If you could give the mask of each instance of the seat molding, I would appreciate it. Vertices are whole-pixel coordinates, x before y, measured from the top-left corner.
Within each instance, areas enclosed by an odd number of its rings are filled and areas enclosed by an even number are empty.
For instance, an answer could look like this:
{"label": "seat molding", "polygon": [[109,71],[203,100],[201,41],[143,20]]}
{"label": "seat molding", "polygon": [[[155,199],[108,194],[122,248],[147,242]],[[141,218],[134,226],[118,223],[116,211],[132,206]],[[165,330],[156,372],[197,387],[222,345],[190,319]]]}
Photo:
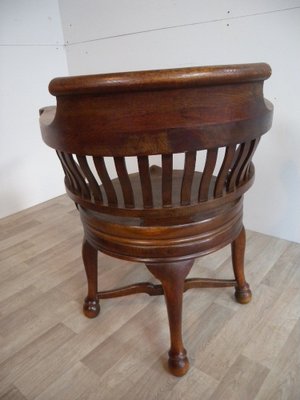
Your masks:
{"label": "seat molding", "polygon": [[197,221],[188,224],[147,226],[135,226],[128,224],[122,224],[122,218],[118,224],[114,219],[112,223],[107,219],[102,219],[101,216],[84,209],[80,207],[80,213],[85,231],[85,237],[94,247],[106,254],[123,259],[148,263],[167,262],[178,261],[192,259],[205,255],[225,246],[233,241],[238,235],[242,228],[243,200],[241,197],[239,200],[223,207],[223,211],[218,210],[215,214],[205,219],[201,218]]}

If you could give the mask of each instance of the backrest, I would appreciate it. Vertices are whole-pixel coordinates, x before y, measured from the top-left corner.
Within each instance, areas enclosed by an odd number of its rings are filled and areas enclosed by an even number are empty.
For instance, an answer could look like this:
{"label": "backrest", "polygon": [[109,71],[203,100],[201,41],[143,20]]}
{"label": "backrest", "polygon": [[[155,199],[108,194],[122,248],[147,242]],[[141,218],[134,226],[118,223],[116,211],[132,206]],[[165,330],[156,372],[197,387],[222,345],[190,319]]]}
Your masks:
{"label": "backrest", "polygon": [[[54,79],[49,86],[50,93],[57,97],[57,107],[49,107],[41,110],[40,124],[44,141],[56,150],[62,164],[66,177],[65,182],[69,195],[78,203],[85,207],[104,212],[113,212],[121,215],[130,209],[133,217],[165,210],[175,208],[211,207],[212,202],[221,204],[224,199],[239,196],[252,184],[254,169],[251,160],[261,135],[269,130],[272,120],[272,104],[263,98],[263,82],[272,74],[268,64],[245,64],[240,65],[188,68],[168,70],[135,72],[60,78]],[[184,159],[183,172],[174,171],[174,156],[181,153]],[[120,186],[111,178],[107,164],[109,158],[113,159]],[[155,155],[161,156],[161,169],[151,169],[149,160]],[[136,157],[137,175],[129,175],[126,163]],[[174,193],[173,179],[180,181],[180,190]],[[161,192],[157,198],[152,191],[159,187]],[[141,193],[142,202],[136,198],[137,190]],[[195,171],[199,169],[200,160],[203,160],[200,174]],[[135,188],[138,179],[140,189]]]}

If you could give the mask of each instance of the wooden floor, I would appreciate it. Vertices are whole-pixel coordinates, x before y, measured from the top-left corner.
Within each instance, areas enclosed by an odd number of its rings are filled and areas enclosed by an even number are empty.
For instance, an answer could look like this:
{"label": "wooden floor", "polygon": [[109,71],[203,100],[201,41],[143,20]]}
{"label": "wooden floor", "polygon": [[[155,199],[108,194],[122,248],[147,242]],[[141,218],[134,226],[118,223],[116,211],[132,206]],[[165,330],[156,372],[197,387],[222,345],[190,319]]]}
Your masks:
{"label": "wooden floor", "polygon": [[[232,288],[190,290],[184,296],[184,338],[191,365],[189,373],[183,378],[172,377],[167,371],[166,365],[169,336],[166,311],[163,297],[150,297],[144,294],[102,301],[100,315],[94,320],[87,319],[82,312],[82,302],[86,292],[86,281],[81,258],[82,229],[77,212],[70,200],[63,196],[1,220],[0,231],[0,399],[19,400],[25,399],[50,400],[144,399],[257,400],[300,400],[300,245],[249,231],[246,255],[247,275],[253,291],[253,301],[247,305],[240,305],[234,302]],[[139,280],[152,280],[144,266],[99,255],[99,281],[101,290]],[[229,247],[199,260],[194,265],[191,276],[232,277]]]}

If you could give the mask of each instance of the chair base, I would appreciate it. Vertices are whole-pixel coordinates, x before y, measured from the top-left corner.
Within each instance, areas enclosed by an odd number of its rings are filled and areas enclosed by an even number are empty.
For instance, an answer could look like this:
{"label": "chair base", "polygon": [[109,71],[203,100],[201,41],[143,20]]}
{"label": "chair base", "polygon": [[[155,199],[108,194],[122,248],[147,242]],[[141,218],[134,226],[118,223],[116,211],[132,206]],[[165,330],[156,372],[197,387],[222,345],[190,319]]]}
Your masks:
{"label": "chair base", "polygon": [[[163,295],[164,293],[162,285],[158,284],[153,284],[149,282],[140,282],[134,284],[110,290],[103,291],[97,292],[97,299],[106,299],[126,296],[132,294],[145,293],[151,296]],[[197,288],[208,288],[229,287],[233,287],[237,284],[236,280],[222,279],[191,278],[184,280],[184,286],[183,291],[185,292],[190,289]]]}
{"label": "chair base", "polygon": [[[91,318],[97,317],[100,311],[100,307],[99,300],[119,297],[131,295],[132,294],[145,293],[151,296],[164,295],[164,291],[163,286],[159,284],[155,285],[149,282],[141,282],[138,283],[111,290],[97,292],[96,299],[90,299],[86,296],[83,307],[83,311],[86,317]],[[209,279],[201,278],[193,278],[189,279],[184,279],[183,292],[193,288],[206,288],[229,287],[235,286],[235,297],[237,302],[241,304],[246,304],[250,302],[252,298],[252,294],[248,284],[241,288],[237,287],[237,282],[233,280]],[[190,366],[186,351],[184,348],[182,352],[176,353],[169,351],[168,367],[171,374],[177,377],[183,377],[188,371]]]}
{"label": "chair base", "polygon": [[235,279],[212,279],[196,278],[186,279],[194,262],[194,258],[186,259],[180,259],[176,261],[170,260],[163,262],[154,261],[145,263],[147,268],[155,278],[159,280],[161,284],[153,284],[149,282],[142,282],[110,290],[102,291],[98,291],[97,257],[98,249],[95,247],[85,238],[83,244],[83,259],[86,271],[88,283],[88,294],[85,300],[83,308],[84,314],[89,318],[94,318],[99,314],[100,310],[99,300],[124,296],[140,293],[146,293],[151,296],[164,295],[168,313],[170,334],[169,369],[172,374],[179,377],[185,375],[189,368],[189,362],[183,341],[182,332],[182,311],[183,295],[185,291],[194,288],[235,287],[235,296],[237,301],[241,304],[247,304],[251,300],[252,294],[248,284],[245,279],[244,270],[245,230],[242,226],[232,242],[232,258],[233,270]]}

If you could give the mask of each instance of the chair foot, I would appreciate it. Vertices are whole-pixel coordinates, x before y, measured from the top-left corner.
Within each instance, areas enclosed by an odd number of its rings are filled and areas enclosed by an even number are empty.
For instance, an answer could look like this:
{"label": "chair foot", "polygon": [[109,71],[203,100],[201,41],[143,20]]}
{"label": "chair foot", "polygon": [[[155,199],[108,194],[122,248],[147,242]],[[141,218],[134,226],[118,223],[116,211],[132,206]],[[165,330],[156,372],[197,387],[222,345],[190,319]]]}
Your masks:
{"label": "chair foot", "polygon": [[245,230],[243,226],[240,233],[236,239],[232,243],[232,260],[234,273],[237,285],[236,286],[235,296],[238,303],[242,304],[246,304],[250,302],[252,297],[252,294],[248,284],[245,279],[244,268],[244,258],[246,239]]}
{"label": "chair foot", "polygon": [[168,364],[170,372],[175,376],[180,377],[186,374],[189,369],[189,361],[186,354],[186,351],[184,350],[185,351],[179,354],[172,354],[171,350],[170,352],[169,350],[169,357]]}
{"label": "chair foot", "polygon": [[88,283],[88,294],[84,301],[83,310],[84,314],[89,318],[95,318],[99,314],[100,310],[99,300],[97,296],[98,279],[97,276],[97,250],[84,238],[83,242],[82,251],[82,255],[87,277]]}
{"label": "chair foot", "polygon": [[99,300],[97,299],[89,299],[88,297],[84,299],[83,311],[86,317],[91,318],[96,318],[100,311],[100,307]]}
{"label": "chair foot", "polygon": [[236,287],[235,296],[236,299],[238,303],[242,304],[246,304],[250,302],[252,298],[252,293],[250,289],[248,284],[247,283],[243,286],[245,287]]}
{"label": "chair foot", "polygon": [[182,334],[182,306],[184,286],[185,279],[193,265],[193,260],[188,260],[188,261],[169,263],[153,264],[146,264],[147,267],[154,276],[161,281],[163,288],[168,314],[170,333],[170,340],[171,344],[169,352],[169,358],[168,363],[170,372],[174,375],[180,377],[187,373],[189,367],[189,363],[183,343]]}

